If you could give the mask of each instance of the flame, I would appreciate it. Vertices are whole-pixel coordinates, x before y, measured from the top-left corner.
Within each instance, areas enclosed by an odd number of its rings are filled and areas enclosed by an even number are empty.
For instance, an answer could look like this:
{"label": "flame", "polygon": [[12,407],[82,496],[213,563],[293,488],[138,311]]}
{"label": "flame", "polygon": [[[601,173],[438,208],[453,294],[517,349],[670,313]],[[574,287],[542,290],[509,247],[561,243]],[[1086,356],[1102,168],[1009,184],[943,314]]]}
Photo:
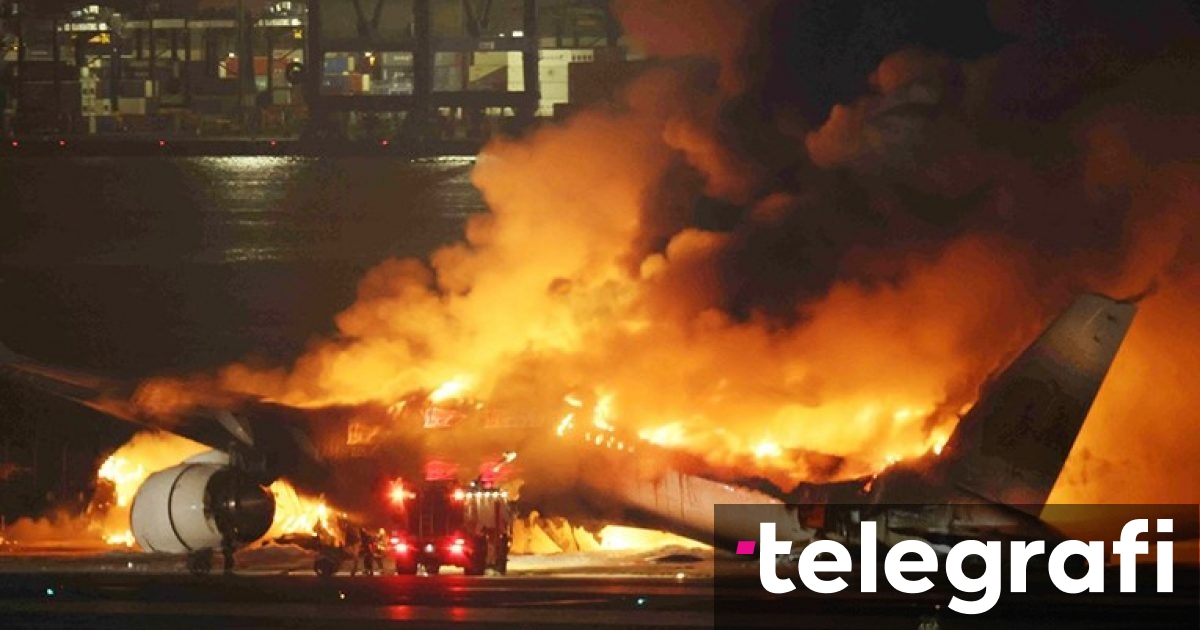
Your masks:
{"label": "flame", "polygon": [[428,395],[429,401],[433,403],[438,403],[461,398],[470,389],[470,379],[463,376],[459,376],[443,383]]}
{"label": "flame", "polygon": [[[1102,51],[1068,49],[1096,62],[1048,92],[1064,96],[1045,102],[1036,81],[1063,81],[1056,57],[1022,40],[983,62],[962,63],[930,53],[898,51],[861,81],[871,92],[811,120],[738,120],[730,92],[755,87],[732,76],[741,35],[757,36],[743,9],[749,2],[708,3],[622,2],[621,16],[662,55],[697,53],[719,61],[719,87],[704,64],[665,64],[629,83],[618,106],[586,111],[517,139],[499,139],[483,150],[472,176],[490,210],[470,217],[462,239],[423,259],[387,260],[364,275],[354,304],[336,317],[337,333],[282,370],[233,364],[214,378],[224,388],[298,405],[384,403],[427,391],[433,401],[465,395],[517,403],[565,438],[571,430],[600,447],[617,431],[783,483],[871,473],[891,463],[941,451],[961,412],[969,408],[987,377],[1005,364],[1080,287],[1128,296],[1156,285],[1116,362],[1063,479],[1105,499],[1195,499],[1199,449],[1183,424],[1199,404],[1183,376],[1197,372],[1196,345],[1170,339],[1196,329],[1198,180],[1188,121],[1158,107],[1177,85],[1177,60],[1122,87],[1115,84],[1139,64],[1093,58]],[[706,196],[738,207],[722,230],[693,220],[692,201]],[[790,456],[816,452],[846,461],[834,472],[813,471]],[[526,459],[546,479],[570,468],[551,450]],[[908,103],[939,112],[934,120],[908,120]],[[1138,419],[1138,448],[1130,454],[1129,419]],[[661,20],[672,10],[697,14],[691,21]],[[707,36],[729,24],[738,25],[732,38]],[[1173,386],[1163,396],[1149,374]],[[1136,453],[1136,484],[1125,478]],[[1055,156],[1051,176],[1038,156]],[[1035,134],[1003,134],[1006,129],[1046,130]],[[573,417],[558,407],[567,391]],[[1103,83],[1113,87],[1097,94],[1083,88]]]}
{"label": "flame", "polygon": [[614,407],[615,396],[610,393],[605,393],[600,396],[593,409],[593,425],[602,431],[613,432],[615,428],[611,421],[615,414]]}
{"label": "flame", "polygon": [[115,486],[116,498],[116,506],[121,507],[128,507],[141,484],[149,474],[141,464],[133,465],[124,457],[114,453],[105,460],[97,474],[99,478],[112,482]]}
{"label": "flame", "polygon": [[318,531],[332,531],[330,521],[331,511],[323,498],[314,498],[301,495],[287,481],[278,480],[269,487],[276,500],[276,509],[273,523],[268,533],[269,537],[292,533],[314,533]]}
{"label": "flame", "polygon": [[782,449],[778,443],[769,440],[758,443],[754,449],[754,457],[757,458],[778,457],[782,455]]}
{"label": "flame", "polygon": [[652,552],[668,547],[678,547],[690,549],[711,549],[707,544],[662,531],[615,525],[607,525],[594,532],[574,525],[562,518],[543,518],[535,511],[525,518],[517,519],[514,523],[512,553],[545,555],[567,552],[618,551],[627,552]]}
{"label": "flame", "polygon": [[668,448],[679,447],[686,443],[687,439],[686,430],[683,424],[679,422],[672,422],[672,423],[650,428],[643,429],[638,432],[639,438],[649,443]]}
{"label": "flame", "polygon": [[661,531],[614,525],[607,525],[600,530],[596,536],[600,544],[600,549],[610,551],[650,551],[672,546],[699,549],[709,549],[708,545],[687,538]]}
{"label": "flame", "polygon": [[949,439],[949,433],[943,430],[939,430],[931,434],[931,444],[929,450],[933,452],[936,455],[941,455],[942,452]]}
{"label": "flame", "polygon": [[560,437],[573,427],[574,412],[570,412],[564,416],[557,426],[556,429],[556,434]]}
{"label": "flame", "polygon": [[114,534],[109,534],[104,537],[105,543],[111,546],[123,546],[131,549],[136,543],[132,533],[130,530],[124,530],[126,531]]}

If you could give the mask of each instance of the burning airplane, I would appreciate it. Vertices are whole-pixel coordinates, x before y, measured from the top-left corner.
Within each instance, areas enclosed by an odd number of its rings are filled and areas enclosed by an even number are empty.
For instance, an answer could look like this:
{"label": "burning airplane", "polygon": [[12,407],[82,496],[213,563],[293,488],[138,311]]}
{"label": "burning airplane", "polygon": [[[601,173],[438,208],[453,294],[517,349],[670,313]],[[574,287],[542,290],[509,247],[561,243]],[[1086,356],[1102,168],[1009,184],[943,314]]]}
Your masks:
{"label": "burning airplane", "polygon": [[[713,506],[722,503],[776,505],[779,530],[794,539],[812,538],[813,529],[785,500],[809,503],[969,502],[1036,510],[1045,503],[1133,317],[1135,306],[1096,295],[1083,295],[1006,369],[986,386],[978,403],[965,415],[941,453],[928,453],[922,460],[897,464],[864,480],[798,489],[800,497],[768,493],[673,468],[669,456],[637,457],[657,447],[642,440],[621,437],[608,417],[604,398],[594,408],[586,429],[575,426],[573,410],[552,426],[555,438],[571,443],[577,465],[592,472],[573,477],[579,485],[558,488],[529,478],[521,492],[551,505],[566,492],[603,513],[720,544],[752,537],[758,523],[717,524]],[[317,412],[247,398],[225,407],[190,407],[165,415],[141,413],[115,399],[121,386],[47,366],[2,349],[3,377],[114,415],[188,437],[212,448],[147,476],[144,468],[124,471],[121,458],[108,460],[100,473],[116,483],[117,505],[130,505],[130,532],[143,550],[201,556],[216,548],[245,546],[266,535],[276,521],[277,498],[283,478],[308,493],[338,497],[338,503],[364,515],[379,515],[383,497],[343,490],[349,488],[378,488],[403,455],[393,449],[358,454],[320,450],[318,432],[339,423],[347,435],[362,418],[354,414],[329,417]],[[133,481],[139,484],[131,501],[127,495]],[[569,396],[566,404],[578,408],[583,403]]]}
{"label": "burning airplane", "polygon": [[[624,25],[663,59],[627,83],[620,95],[518,139],[497,139],[484,150],[472,175],[490,211],[470,217],[463,238],[422,259],[384,260],[361,280],[356,301],[336,317],[336,332],[287,365],[233,364],[203,376],[122,384],[62,373],[6,351],[5,374],[127,421],[173,432],[227,453],[229,463],[196,462],[224,485],[221,523],[239,523],[241,539],[264,527],[269,484],[284,478],[301,491],[335,497],[340,507],[368,509],[381,495],[370,479],[412,475],[426,456],[453,454],[465,460],[513,449],[523,452],[524,500],[612,521],[627,518],[704,537],[710,502],[880,501],[906,495],[1006,503],[1083,499],[1168,501],[1194,498],[1195,446],[1189,439],[1197,398],[1186,382],[1196,370],[1197,208],[1192,95],[1178,92],[1194,78],[1188,21],[1165,9],[1134,30],[1123,16],[1081,26],[1031,9],[997,13],[995,48],[968,59],[951,51],[879,44],[878,55],[836,53],[867,41],[881,16],[867,11],[843,40],[829,42],[830,56],[868,64],[835,95],[804,72],[774,77],[797,64],[746,64],[760,17],[782,28],[828,18],[823,3],[675,2],[617,2]],[[1080,287],[1128,296],[1155,286],[1081,433],[1081,424],[1132,314],[1132,306],[1091,295],[1065,307]],[[771,53],[793,54],[804,63],[826,58],[823,41],[805,35]],[[1066,313],[1005,375],[989,380],[1055,311]],[[1063,73],[1064,59],[1081,59],[1078,72]],[[1127,41],[1128,33],[1154,33],[1153,41]],[[1044,37],[1046,27],[1068,30],[1067,37]]]}

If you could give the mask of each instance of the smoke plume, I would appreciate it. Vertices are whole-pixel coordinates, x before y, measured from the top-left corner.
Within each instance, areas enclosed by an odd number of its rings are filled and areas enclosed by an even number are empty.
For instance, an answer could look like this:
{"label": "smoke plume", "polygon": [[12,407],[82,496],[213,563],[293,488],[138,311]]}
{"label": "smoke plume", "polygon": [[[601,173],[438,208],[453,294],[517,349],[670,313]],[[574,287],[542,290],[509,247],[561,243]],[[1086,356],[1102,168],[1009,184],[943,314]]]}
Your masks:
{"label": "smoke plume", "polygon": [[[616,13],[659,62],[630,83],[618,98],[518,139],[495,140],[482,152],[474,176],[491,212],[471,219],[462,240],[423,260],[386,260],[361,280],[357,301],[337,318],[338,338],[321,342],[285,370],[230,366],[217,378],[223,386],[296,404],[390,402],[454,381],[476,398],[520,407],[554,425],[564,393],[608,400],[605,420],[645,439],[781,482],[859,473],[939,447],[982,383],[1081,289],[1127,297],[1150,289],[1054,497],[1061,500],[1197,501],[1198,448],[1190,428],[1200,396],[1184,379],[1200,371],[1197,133],[1196,80],[1195,21],[1182,4],[1135,10],[1124,3],[959,3],[962,20],[948,26],[902,3],[818,2],[770,4],[714,0],[706,2],[618,2]],[[809,464],[813,451],[842,458],[835,471]]]}

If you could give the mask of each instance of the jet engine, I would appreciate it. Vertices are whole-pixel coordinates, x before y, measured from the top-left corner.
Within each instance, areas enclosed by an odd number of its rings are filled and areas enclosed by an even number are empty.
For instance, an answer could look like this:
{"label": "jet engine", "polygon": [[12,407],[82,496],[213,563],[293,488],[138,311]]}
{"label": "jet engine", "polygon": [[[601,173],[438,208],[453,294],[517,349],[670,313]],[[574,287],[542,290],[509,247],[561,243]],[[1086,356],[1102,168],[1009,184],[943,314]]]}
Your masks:
{"label": "jet engine", "polygon": [[275,510],[275,500],[273,494],[250,477],[230,465],[228,455],[213,451],[189,459],[178,465],[152,474],[144,481],[134,498],[131,510],[131,531],[138,544],[146,551],[181,554],[221,548],[226,535],[238,547],[255,541],[267,533],[273,521]]}

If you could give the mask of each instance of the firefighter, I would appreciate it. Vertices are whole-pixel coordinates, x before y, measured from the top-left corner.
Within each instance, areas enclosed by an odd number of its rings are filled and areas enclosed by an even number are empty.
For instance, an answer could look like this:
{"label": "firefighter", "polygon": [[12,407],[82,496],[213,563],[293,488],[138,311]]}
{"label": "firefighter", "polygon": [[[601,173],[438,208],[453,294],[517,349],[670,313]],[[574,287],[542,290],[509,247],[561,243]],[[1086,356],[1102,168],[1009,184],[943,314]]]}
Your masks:
{"label": "firefighter", "polygon": [[351,570],[351,576],[355,576],[358,572],[360,556],[360,540],[358,528],[351,526],[348,522],[344,522],[342,528],[344,551],[353,558],[353,562]]}
{"label": "firefighter", "polygon": [[[359,541],[358,557],[362,561],[364,574],[370,576],[374,574],[375,556],[374,558],[375,536],[364,528],[359,528],[357,533]],[[357,568],[357,559],[355,565]]]}

